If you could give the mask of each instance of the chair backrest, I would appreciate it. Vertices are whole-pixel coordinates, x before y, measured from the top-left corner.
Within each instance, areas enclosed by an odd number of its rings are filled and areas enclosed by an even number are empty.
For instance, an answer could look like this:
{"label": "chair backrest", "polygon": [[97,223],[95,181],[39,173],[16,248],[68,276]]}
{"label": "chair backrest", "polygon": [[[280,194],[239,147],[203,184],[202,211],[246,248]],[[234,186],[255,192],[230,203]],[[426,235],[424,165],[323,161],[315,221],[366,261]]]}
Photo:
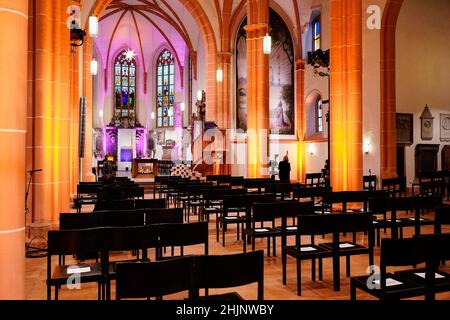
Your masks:
{"label": "chair backrest", "polygon": [[305,177],[305,181],[306,185],[311,186],[318,186],[321,184],[320,182],[323,175],[321,174],[323,173],[307,173]]}
{"label": "chair backrest", "polygon": [[214,256],[207,256],[197,257],[196,262],[196,278],[197,288],[215,289],[236,287],[258,282],[258,300],[264,300],[264,254],[262,250],[232,255]]}
{"label": "chair backrest", "polygon": [[287,218],[296,217],[300,215],[314,214],[314,204],[312,201],[308,202],[283,201],[281,202],[259,203],[253,203],[253,221],[256,222],[271,221],[278,218]]}
{"label": "chair backrest", "polygon": [[336,226],[335,227],[336,220],[335,215],[331,214],[324,214],[322,215],[303,215],[299,216],[297,220],[297,225],[298,229],[302,235],[322,235],[329,234],[335,232]]}
{"label": "chair backrest", "polygon": [[138,200],[139,199],[135,200],[135,209],[144,209],[163,208],[167,208],[167,200],[165,199],[146,199],[144,200],[140,199]]}
{"label": "chair backrest", "polygon": [[85,229],[103,227],[115,227],[138,226],[143,226],[144,222],[145,210],[133,210],[115,211],[112,210],[108,211],[100,211],[92,213],[60,213],[60,230]]}
{"label": "chair backrest", "polygon": [[104,228],[104,248],[105,252],[122,251],[140,249],[144,248],[143,242],[146,233],[155,233],[155,228],[151,226],[133,226],[131,227],[108,227]]}
{"label": "chair backrest", "polygon": [[387,238],[382,240],[381,245],[380,261],[382,270],[389,266],[396,267],[417,265],[425,262],[427,258],[427,243],[426,236],[420,236],[420,237],[397,239],[393,238],[391,239]]}
{"label": "chair backrest", "polygon": [[324,193],[331,192],[331,188],[323,187],[318,187],[314,188],[302,186],[298,186],[293,188],[293,198],[296,199],[314,199],[319,197],[323,197]]}
{"label": "chair backrest", "polygon": [[183,223],[183,208],[168,208],[166,209],[149,209],[146,214],[145,221],[147,225],[151,224],[174,223]]}
{"label": "chair backrest", "polygon": [[95,252],[100,252],[102,249],[102,240],[104,232],[103,228],[93,228],[91,229],[65,230],[52,230],[48,232],[48,256],[57,255],[89,254]]}
{"label": "chair backrest", "polygon": [[208,222],[195,222],[197,223],[179,224],[161,224],[157,226],[158,230],[159,239],[159,243],[161,247],[180,246],[180,247],[203,244],[205,245],[205,254],[208,254],[209,239],[208,236]]}
{"label": "chair backrest", "polygon": [[170,259],[163,261],[143,263],[117,263],[116,288],[116,300],[125,299],[140,298],[157,297],[191,290],[193,283],[192,277],[195,275],[193,270],[194,266],[194,256]]}
{"label": "chair backrest", "polygon": [[370,176],[363,176],[363,190],[373,191],[377,189],[377,177],[373,175],[368,175]]}
{"label": "chair backrest", "polygon": [[233,186],[244,186],[244,177],[230,177],[230,185]]}
{"label": "chair backrest", "polygon": [[130,210],[134,209],[134,201],[130,199],[128,200],[107,201],[101,201],[97,202],[95,210],[97,211],[112,210]]}
{"label": "chair backrest", "polygon": [[134,186],[128,187],[125,186],[122,188],[125,198],[130,199],[139,198],[143,198],[145,193],[145,191],[143,187],[138,187]]}
{"label": "chair backrest", "polygon": [[101,184],[97,183],[83,184],[79,183],[77,187],[77,193],[78,195],[87,194],[97,194],[101,186]]}
{"label": "chair backrest", "polygon": [[336,223],[335,225],[337,229],[335,230],[339,233],[344,233],[369,231],[370,232],[373,228],[373,216],[367,213],[347,214],[337,214],[333,215],[335,219]]}
{"label": "chair backrest", "polygon": [[435,234],[430,237],[432,237],[431,241],[430,249],[431,249],[434,261],[433,264],[438,266],[441,261],[450,260],[450,233],[441,233],[439,234]]}

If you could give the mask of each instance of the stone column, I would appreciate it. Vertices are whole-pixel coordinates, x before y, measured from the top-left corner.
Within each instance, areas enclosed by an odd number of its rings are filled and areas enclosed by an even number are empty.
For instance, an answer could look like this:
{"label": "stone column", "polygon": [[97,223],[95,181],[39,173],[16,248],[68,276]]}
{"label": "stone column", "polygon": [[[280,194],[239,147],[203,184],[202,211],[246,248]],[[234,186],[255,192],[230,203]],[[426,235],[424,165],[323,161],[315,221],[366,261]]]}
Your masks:
{"label": "stone column", "polygon": [[296,70],[295,74],[296,80],[296,110],[297,134],[298,138],[297,147],[297,156],[298,178],[299,181],[303,181],[306,173],[305,170],[306,154],[304,141],[306,129],[306,119],[305,115],[304,102],[304,84],[305,62],[303,59],[298,59],[296,62]]}
{"label": "stone column", "polygon": [[362,7],[361,0],[330,0],[331,11],[330,16],[331,28],[331,104],[330,108],[331,118],[331,180],[333,191],[352,190],[362,190],[363,165],[362,158],[362,38]]}
{"label": "stone column", "polygon": [[0,0],[0,16],[1,42],[4,46],[0,52],[0,72],[3,76],[0,81],[0,93],[4,100],[0,107],[2,114],[0,118],[0,246],[0,299],[25,299],[25,214],[24,199],[26,178],[25,155],[27,116],[27,72],[28,0]]}
{"label": "stone column", "polygon": [[263,38],[269,30],[269,0],[249,0],[247,6],[248,25],[245,28],[247,35],[247,76],[248,80],[247,99],[247,175],[250,179],[264,176],[264,168],[267,168],[268,162],[268,154],[270,127],[269,126],[269,55],[265,55],[263,51]]}

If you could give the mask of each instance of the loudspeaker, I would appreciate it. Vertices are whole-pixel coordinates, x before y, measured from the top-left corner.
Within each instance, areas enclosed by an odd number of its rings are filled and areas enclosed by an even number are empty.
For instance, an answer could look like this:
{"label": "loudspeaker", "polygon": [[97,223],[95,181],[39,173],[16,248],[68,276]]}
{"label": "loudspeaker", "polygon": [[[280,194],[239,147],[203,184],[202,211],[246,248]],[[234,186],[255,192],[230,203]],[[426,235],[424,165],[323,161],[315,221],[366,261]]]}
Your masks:
{"label": "loudspeaker", "polygon": [[86,98],[81,96],[80,101],[80,106],[79,131],[79,158],[84,158],[85,150],[85,140],[86,120]]}

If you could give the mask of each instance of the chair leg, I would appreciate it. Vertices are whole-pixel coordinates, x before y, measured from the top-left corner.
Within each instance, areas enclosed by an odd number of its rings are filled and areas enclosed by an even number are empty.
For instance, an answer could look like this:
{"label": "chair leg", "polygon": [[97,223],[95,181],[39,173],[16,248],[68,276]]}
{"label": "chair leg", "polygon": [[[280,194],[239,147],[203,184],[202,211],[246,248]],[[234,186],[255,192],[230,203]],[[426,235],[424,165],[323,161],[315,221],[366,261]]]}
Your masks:
{"label": "chair leg", "polygon": [[239,242],[240,238],[240,223],[237,223],[237,239]]}
{"label": "chair leg", "polygon": [[314,258],[312,259],[311,260],[311,277],[313,282],[317,281],[316,280],[316,259]]}
{"label": "chair leg", "polygon": [[273,256],[276,257],[276,237],[273,237]]}
{"label": "chair leg", "polygon": [[286,280],[287,277],[286,272],[287,257],[283,249],[282,250],[282,279],[283,285],[286,285],[287,281]]}
{"label": "chair leg", "polygon": [[347,277],[350,277],[351,275],[351,269],[350,256],[348,256],[350,255],[346,256],[346,269]]}
{"label": "chair leg", "polygon": [[350,288],[350,299],[351,301],[355,301],[356,299],[356,287],[351,281]]}
{"label": "chair leg", "polygon": [[225,228],[226,224],[224,222],[222,230],[222,243],[224,247],[225,245]]}
{"label": "chair leg", "polygon": [[322,281],[323,279],[323,259],[321,258],[317,259],[319,260],[319,281]]}
{"label": "chair leg", "polygon": [[297,275],[297,292],[298,296],[301,296],[301,261],[300,259],[296,259]]}
{"label": "chair leg", "polygon": [[243,242],[243,252],[246,253],[247,242],[246,237],[246,232],[243,232],[242,236]]}
{"label": "chair leg", "polygon": [[267,256],[269,257],[271,256],[270,247],[270,237],[268,237],[267,240]]}
{"label": "chair leg", "polygon": [[50,302],[51,298],[51,285],[47,285],[47,300],[49,300]]}
{"label": "chair leg", "polygon": [[59,295],[58,296],[59,291],[58,293],[59,289],[59,287],[57,284],[55,287],[55,301],[58,301]]}
{"label": "chair leg", "polygon": [[98,284],[98,299],[99,301],[102,300],[101,293],[101,281],[99,281]]}
{"label": "chair leg", "polygon": [[216,219],[216,241],[219,242],[219,221],[220,220]]}

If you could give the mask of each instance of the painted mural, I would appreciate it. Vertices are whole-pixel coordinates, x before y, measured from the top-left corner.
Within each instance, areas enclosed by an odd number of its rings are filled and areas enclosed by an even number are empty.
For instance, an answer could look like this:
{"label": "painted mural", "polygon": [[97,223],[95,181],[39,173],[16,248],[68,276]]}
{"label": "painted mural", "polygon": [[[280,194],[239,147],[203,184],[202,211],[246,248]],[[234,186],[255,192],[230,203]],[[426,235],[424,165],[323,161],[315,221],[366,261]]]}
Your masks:
{"label": "painted mural", "polygon": [[[269,72],[270,92],[269,96],[270,128],[272,134],[289,135],[295,134],[294,87],[294,53],[292,39],[289,31],[285,23],[282,19],[275,11],[271,10],[270,15],[270,24],[273,28],[270,33],[272,40],[272,52],[270,56],[270,65]],[[246,33],[244,29],[247,23],[247,19],[244,19],[238,33],[236,49],[237,86],[236,93],[237,98],[236,105],[236,128],[247,131],[247,56]]]}

